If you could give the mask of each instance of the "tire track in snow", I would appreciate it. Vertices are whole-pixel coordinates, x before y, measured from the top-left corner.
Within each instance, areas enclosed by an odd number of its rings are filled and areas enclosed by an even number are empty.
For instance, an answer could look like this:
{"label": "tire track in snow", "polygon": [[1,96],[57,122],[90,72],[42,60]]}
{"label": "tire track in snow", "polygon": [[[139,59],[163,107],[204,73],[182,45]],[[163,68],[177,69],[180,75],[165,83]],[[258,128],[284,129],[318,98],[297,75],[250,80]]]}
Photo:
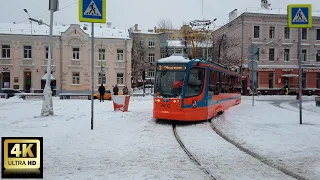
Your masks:
{"label": "tire track in snow", "polygon": [[[274,168],[280,171],[286,175],[299,180],[307,180],[307,179],[291,171],[284,167],[282,167],[273,163],[267,159],[252,151],[251,150],[244,147],[239,143],[236,142],[230,138],[225,134],[213,125],[212,121],[210,121],[210,126],[216,134],[217,134],[226,141],[233,145],[241,151],[247,154],[263,163],[268,166],[272,168]],[[220,115],[213,119],[222,118],[224,117]]]}
{"label": "tire track in snow", "polygon": [[177,124],[172,124],[173,130],[174,135],[177,141],[181,147],[193,162],[198,165],[200,169],[210,177],[210,179],[215,180],[217,180],[207,169],[203,167],[200,163],[190,152],[185,146],[181,140],[177,132],[176,125]]}

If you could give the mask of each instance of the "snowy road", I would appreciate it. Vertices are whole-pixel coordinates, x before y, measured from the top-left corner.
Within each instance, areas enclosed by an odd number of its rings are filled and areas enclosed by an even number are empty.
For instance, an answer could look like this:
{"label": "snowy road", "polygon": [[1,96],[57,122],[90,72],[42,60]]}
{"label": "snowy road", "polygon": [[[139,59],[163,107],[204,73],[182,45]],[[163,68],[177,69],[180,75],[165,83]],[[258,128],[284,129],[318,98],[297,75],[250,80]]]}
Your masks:
{"label": "snowy road", "polygon": [[214,132],[210,126],[209,122],[206,123],[193,125],[183,126],[177,126],[177,130],[179,135],[181,139],[185,145],[189,150],[204,167],[209,170],[211,174],[220,180],[234,180],[238,179],[249,180],[253,179],[258,180],[274,180],[278,179],[285,180],[294,179],[289,177],[281,172],[264,164],[258,160],[245,153],[241,151],[231,144],[223,139],[218,135]]}

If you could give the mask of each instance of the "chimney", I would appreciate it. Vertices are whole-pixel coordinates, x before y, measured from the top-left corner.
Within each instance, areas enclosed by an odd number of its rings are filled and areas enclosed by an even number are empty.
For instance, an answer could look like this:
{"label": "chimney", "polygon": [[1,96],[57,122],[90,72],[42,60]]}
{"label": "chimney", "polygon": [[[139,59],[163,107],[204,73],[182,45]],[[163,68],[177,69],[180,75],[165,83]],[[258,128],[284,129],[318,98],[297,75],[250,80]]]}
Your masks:
{"label": "chimney", "polygon": [[154,30],[155,34],[157,31],[157,27],[155,25]]}
{"label": "chimney", "polygon": [[134,31],[138,31],[138,24],[135,24],[134,27]]}

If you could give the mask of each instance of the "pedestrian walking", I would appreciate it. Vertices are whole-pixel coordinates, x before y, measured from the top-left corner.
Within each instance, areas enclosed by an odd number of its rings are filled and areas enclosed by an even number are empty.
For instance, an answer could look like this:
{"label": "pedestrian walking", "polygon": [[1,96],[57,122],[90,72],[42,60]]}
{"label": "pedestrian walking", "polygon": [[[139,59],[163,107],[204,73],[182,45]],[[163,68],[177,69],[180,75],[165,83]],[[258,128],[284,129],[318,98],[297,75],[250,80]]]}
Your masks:
{"label": "pedestrian walking", "polygon": [[119,89],[117,85],[117,83],[113,89],[113,91],[114,95],[118,95]]}
{"label": "pedestrian walking", "polygon": [[101,86],[100,85],[98,92],[99,90],[100,96],[100,102],[103,101],[104,103],[104,97],[105,91],[106,91],[104,86],[103,85],[102,83]]}

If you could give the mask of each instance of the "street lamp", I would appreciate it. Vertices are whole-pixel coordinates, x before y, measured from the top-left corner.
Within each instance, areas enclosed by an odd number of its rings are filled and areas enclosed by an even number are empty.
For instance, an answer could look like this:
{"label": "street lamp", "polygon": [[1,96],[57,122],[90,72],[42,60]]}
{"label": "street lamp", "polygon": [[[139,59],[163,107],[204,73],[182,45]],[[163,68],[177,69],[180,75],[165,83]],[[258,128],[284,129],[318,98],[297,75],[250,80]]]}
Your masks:
{"label": "street lamp", "polygon": [[[31,17],[29,13],[28,13],[27,9],[23,9],[25,13],[29,16],[30,19]],[[32,34],[32,29],[33,31],[32,26],[32,22],[29,18],[31,26],[31,36]]]}
{"label": "street lamp", "polygon": [[[52,99],[51,80],[51,70],[52,54],[53,34],[53,13],[56,11],[58,11],[58,8],[59,0],[49,0],[50,20],[50,25],[49,25],[45,23],[41,20],[39,20],[32,18],[29,16],[29,20],[35,22],[36,22],[40,25],[45,25],[50,28],[49,35],[49,43],[48,41],[49,47],[48,58],[47,67],[47,71],[46,76],[47,74],[46,80],[46,84],[43,92],[44,96],[43,104],[42,105],[41,114],[42,116],[46,116],[53,115],[53,104]],[[26,9],[23,10],[29,15],[28,12]]]}

